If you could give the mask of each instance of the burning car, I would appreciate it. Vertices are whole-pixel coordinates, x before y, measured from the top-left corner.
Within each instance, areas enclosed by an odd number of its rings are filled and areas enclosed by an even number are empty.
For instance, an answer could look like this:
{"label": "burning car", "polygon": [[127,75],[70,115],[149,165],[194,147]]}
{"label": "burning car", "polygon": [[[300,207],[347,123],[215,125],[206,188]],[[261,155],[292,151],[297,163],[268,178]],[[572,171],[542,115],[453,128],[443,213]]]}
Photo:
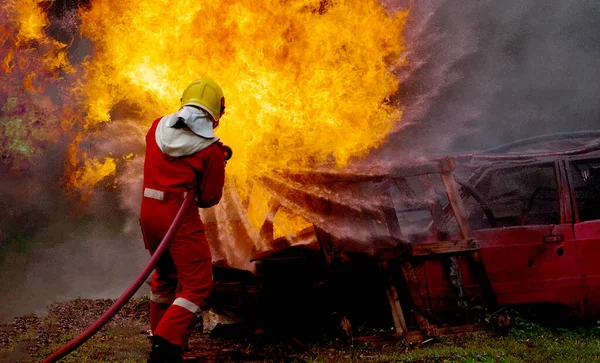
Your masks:
{"label": "burning car", "polygon": [[[472,309],[477,306],[540,304],[562,307],[577,318],[594,318],[600,315],[600,272],[595,261],[600,253],[600,145],[597,132],[585,136],[560,135],[514,143],[484,154],[468,154],[447,158],[433,158],[381,172],[359,173],[323,172],[281,173],[282,177],[263,178],[262,187],[277,196],[278,208],[301,211],[314,225],[294,235],[272,240],[275,248],[255,254],[256,274],[244,273],[244,278],[233,281],[227,269],[219,269],[216,275],[215,307],[259,326],[313,330],[335,322],[345,327],[345,336],[368,335],[393,326],[392,335],[421,339],[443,333],[452,333],[469,322]],[[272,236],[272,220],[266,219],[261,229],[263,236]],[[231,296],[236,296],[237,308],[232,310]]]}

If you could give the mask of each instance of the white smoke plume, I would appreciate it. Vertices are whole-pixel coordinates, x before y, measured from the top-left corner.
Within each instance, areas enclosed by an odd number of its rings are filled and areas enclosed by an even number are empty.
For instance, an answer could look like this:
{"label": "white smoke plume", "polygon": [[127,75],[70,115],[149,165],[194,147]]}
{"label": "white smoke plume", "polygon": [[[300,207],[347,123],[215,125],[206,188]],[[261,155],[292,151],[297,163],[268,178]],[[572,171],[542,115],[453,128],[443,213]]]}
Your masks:
{"label": "white smoke plume", "polygon": [[[595,129],[600,128],[600,40],[600,2],[593,0],[524,1],[516,0],[494,1],[445,0],[411,1],[411,13],[406,32],[409,64],[402,75],[404,80],[397,96],[404,108],[402,128],[391,136],[387,145],[374,153],[379,158],[394,159],[401,158],[407,151],[439,154],[470,150],[483,150],[505,142],[544,134]],[[407,5],[404,1],[395,4],[401,6]]]}

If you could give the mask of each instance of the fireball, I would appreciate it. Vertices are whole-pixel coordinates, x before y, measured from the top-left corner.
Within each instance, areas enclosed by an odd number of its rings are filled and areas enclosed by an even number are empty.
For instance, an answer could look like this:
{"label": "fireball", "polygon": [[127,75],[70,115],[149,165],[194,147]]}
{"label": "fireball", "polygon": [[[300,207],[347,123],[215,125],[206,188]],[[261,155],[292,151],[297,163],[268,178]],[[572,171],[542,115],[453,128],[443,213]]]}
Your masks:
{"label": "fireball", "polygon": [[110,111],[118,103],[125,102],[141,109],[139,123],[149,125],[155,118],[178,109],[182,90],[192,81],[201,77],[211,77],[221,84],[226,96],[227,110],[217,134],[235,150],[235,161],[228,165],[228,171],[245,192],[249,180],[278,168],[305,167],[332,160],[343,167],[351,156],[361,156],[382,143],[393,124],[400,116],[399,107],[390,102],[390,97],[398,88],[399,82],[393,71],[398,65],[403,46],[402,32],[407,12],[390,14],[376,0],[334,1],[263,1],[256,0],[203,2],[186,1],[99,0],[92,2],[90,10],[81,11],[83,35],[93,40],[95,51],[87,66],[88,74],[85,83],[87,127],[111,121]]}
{"label": "fireball", "polygon": [[[56,105],[46,101],[48,117],[30,116],[47,124],[44,128],[28,128],[29,119],[12,120],[1,130],[4,134],[3,150],[10,148],[13,155],[31,153],[38,139],[47,144],[57,137],[49,130],[68,129],[77,130],[69,151],[66,180],[68,189],[90,194],[98,184],[119,187],[118,165],[143,156],[144,133],[154,119],[179,109],[181,93],[190,82],[202,77],[212,78],[223,87],[227,109],[216,134],[235,151],[227,167],[230,200],[228,205],[243,209],[242,226],[259,229],[267,218],[274,223],[274,237],[298,231],[309,223],[294,211],[280,209],[258,182],[261,177],[282,170],[346,166],[351,158],[359,158],[384,142],[393,125],[401,119],[401,107],[391,99],[400,86],[396,70],[404,65],[402,33],[409,11],[390,11],[376,0],[241,0],[237,1],[93,0],[78,12],[81,36],[90,40],[93,46],[91,53],[81,64],[76,65],[78,80],[63,89],[71,105],[52,112]],[[36,0],[10,0],[2,5],[2,15],[10,20],[2,22],[2,68],[11,75],[8,89],[18,93],[8,107],[16,102],[35,110],[47,86],[61,79],[64,73],[75,72],[66,57],[67,46],[47,37],[44,31],[49,22]],[[113,141],[98,136],[110,130]],[[257,229],[247,235],[257,238]]]}

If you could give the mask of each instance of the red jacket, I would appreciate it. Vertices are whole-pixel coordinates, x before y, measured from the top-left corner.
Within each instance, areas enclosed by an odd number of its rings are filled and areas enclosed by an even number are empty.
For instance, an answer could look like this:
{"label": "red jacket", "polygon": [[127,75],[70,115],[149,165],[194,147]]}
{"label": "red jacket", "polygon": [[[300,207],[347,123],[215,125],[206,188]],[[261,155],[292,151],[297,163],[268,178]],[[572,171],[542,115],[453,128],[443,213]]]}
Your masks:
{"label": "red jacket", "polygon": [[[221,200],[224,181],[224,153],[219,143],[215,143],[191,155],[175,158],[163,153],[157,144],[155,135],[157,126],[161,118],[154,121],[146,137],[146,153],[144,165],[144,171],[143,194],[140,217],[141,225],[147,244],[152,240],[154,245],[157,238],[162,238],[166,233],[182,203],[186,192],[197,187],[197,205],[201,208],[207,208],[215,205]],[[204,225],[200,219],[198,209],[192,204],[186,213],[183,222],[186,231],[194,230],[204,230]]]}

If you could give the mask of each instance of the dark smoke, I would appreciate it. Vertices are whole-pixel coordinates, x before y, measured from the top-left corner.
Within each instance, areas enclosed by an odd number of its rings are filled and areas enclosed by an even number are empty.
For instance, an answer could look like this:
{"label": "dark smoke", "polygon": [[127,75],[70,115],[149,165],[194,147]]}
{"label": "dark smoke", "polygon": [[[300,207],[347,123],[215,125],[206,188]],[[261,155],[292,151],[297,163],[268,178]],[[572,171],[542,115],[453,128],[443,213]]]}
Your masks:
{"label": "dark smoke", "polygon": [[409,63],[398,97],[404,107],[403,128],[391,136],[387,145],[374,155],[387,155],[386,159],[395,159],[410,151],[444,154],[460,151],[483,150],[505,142],[550,133],[596,129],[600,129],[600,12],[600,4],[597,0],[523,1],[519,0],[487,1],[452,0],[414,1],[406,33]]}
{"label": "dark smoke", "polygon": [[[81,297],[88,298],[116,298],[140,270],[149,257],[144,248],[135,212],[139,206],[140,187],[126,178],[133,164],[140,171],[138,160],[126,166],[119,164],[120,174],[126,176],[121,180],[110,179],[100,184],[86,203],[81,203],[79,195],[64,188],[65,164],[67,157],[67,148],[82,123],[84,115],[78,120],[73,120],[74,128],[64,134],[57,142],[45,146],[43,155],[34,158],[16,169],[9,159],[0,160],[0,274],[0,293],[3,302],[0,306],[0,323],[9,320],[13,317],[34,312],[43,313],[50,303]],[[79,36],[77,5],[85,5],[84,1],[65,0],[53,2],[47,9],[51,24],[46,30],[48,36],[70,45],[68,57],[72,65],[79,65],[92,51],[92,43]],[[92,155],[107,156],[111,151],[115,157],[142,149],[143,133],[131,125],[114,131],[110,125],[101,130],[96,143],[85,141],[82,150]],[[62,104],[69,95],[63,94],[59,82],[47,85],[44,94],[56,105]],[[67,76],[63,82],[73,81],[68,77],[79,77],[75,74]],[[0,93],[0,104],[4,103],[6,96]],[[116,109],[114,117],[118,117],[124,113]],[[113,137],[119,135],[118,141]]]}

